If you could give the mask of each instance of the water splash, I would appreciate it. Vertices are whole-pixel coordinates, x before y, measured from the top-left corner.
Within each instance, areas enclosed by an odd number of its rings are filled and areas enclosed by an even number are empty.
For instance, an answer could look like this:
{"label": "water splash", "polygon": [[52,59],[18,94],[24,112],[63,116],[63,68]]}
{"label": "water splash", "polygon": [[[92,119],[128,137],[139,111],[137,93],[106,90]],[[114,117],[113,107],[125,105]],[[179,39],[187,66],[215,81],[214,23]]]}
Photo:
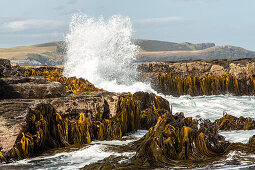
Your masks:
{"label": "water splash", "polygon": [[130,18],[117,15],[112,16],[109,20],[105,20],[103,17],[95,18],[90,18],[83,14],[77,14],[73,15],[69,33],[66,37],[67,47],[67,59],[64,65],[64,76],[73,76],[85,78],[100,88],[111,91],[131,91],[145,90],[151,86],[142,84],[140,84],[135,81],[137,73],[136,66],[132,64],[138,51],[138,47],[131,42],[132,30],[132,26]]}

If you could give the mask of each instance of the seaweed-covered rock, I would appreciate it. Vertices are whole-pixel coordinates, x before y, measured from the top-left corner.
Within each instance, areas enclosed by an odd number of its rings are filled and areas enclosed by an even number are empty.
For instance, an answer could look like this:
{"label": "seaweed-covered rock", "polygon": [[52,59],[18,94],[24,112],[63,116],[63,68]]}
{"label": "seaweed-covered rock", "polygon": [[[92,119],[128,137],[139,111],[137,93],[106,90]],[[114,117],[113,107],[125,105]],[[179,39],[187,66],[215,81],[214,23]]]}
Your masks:
{"label": "seaweed-covered rock", "polygon": [[144,129],[148,129],[156,124],[158,117],[162,115],[163,113],[168,112],[170,113],[171,111],[170,112],[169,102],[165,99],[152,93],[141,92],[137,92],[133,94],[134,98],[134,99],[140,101],[141,109],[140,122],[141,120],[141,128]]}
{"label": "seaweed-covered rock", "polygon": [[[118,139],[127,133],[136,131],[141,128],[141,104],[145,99],[142,97],[135,99],[131,93],[115,93],[103,92],[101,93],[92,93],[85,95],[81,95],[77,96],[51,99],[29,100],[17,100],[3,100],[0,109],[0,119],[3,119],[5,123],[0,126],[0,134],[4,135],[1,139],[0,143],[3,160],[20,159],[33,156],[51,148],[67,146],[79,144],[88,144],[93,140],[103,140]],[[156,108],[169,108],[166,101],[157,98],[154,94],[149,94],[154,97],[153,101],[158,103]],[[153,108],[155,103],[148,104],[144,109]],[[14,118],[8,114],[15,110],[15,118]],[[11,139],[7,138],[8,134],[12,135]],[[13,133],[5,133],[6,129]],[[153,119],[156,117],[152,118],[148,117],[148,119]],[[148,122],[153,122],[152,120],[148,120]],[[43,104],[45,103],[52,103],[50,104]],[[68,106],[70,107],[68,112]]]}
{"label": "seaweed-covered rock", "polygon": [[[217,159],[217,157],[224,155],[226,150],[229,145],[228,143],[224,141],[224,138],[220,138],[218,135],[207,133],[209,132],[197,127],[197,120],[190,118],[185,118],[180,115],[172,116],[166,113],[158,119],[157,124],[149,130],[145,137],[142,138],[136,154],[132,159],[132,163],[137,165],[144,166],[151,166],[156,167],[165,166],[184,165],[191,166],[194,161],[204,163],[209,160],[211,161]],[[217,141],[217,151],[215,146],[214,146]],[[207,130],[211,128],[213,127],[208,127]],[[187,160],[186,162],[183,160]]]}
{"label": "seaweed-covered rock", "polygon": [[166,95],[172,95],[177,96],[184,95],[188,94],[192,96],[207,95],[212,95],[227,94],[229,93],[237,95],[255,95],[255,76],[252,74],[244,78],[237,78],[236,76],[226,73],[217,76],[213,75],[204,76],[188,75],[183,76],[179,75],[175,75],[171,73],[158,73],[153,79],[152,77],[152,82],[153,88],[157,91]]}
{"label": "seaweed-covered rock", "polygon": [[255,121],[250,118],[245,118],[242,116],[241,116],[238,118],[234,116],[227,114],[226,114],[221,118],[216,120],[215,123],[218,126],[219,130],[223,130],[227,131],[232,130],[250,130],[255,129]]}

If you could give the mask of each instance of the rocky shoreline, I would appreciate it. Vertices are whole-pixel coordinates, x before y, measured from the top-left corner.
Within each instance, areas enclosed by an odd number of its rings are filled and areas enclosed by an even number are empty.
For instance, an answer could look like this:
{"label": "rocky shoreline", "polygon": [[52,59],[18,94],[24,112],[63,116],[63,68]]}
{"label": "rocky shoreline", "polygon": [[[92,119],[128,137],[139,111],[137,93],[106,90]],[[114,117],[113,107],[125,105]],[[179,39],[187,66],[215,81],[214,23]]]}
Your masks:
{"label": "rocky shoreline", "polygon": [[[143,138],[123,148],[133,150],[137,153],[128,163],[118,163],[118,158],[109,158],[87,166],[83,169],[108,168],[119,169],[156,168],[168,166],[182,166],[191,167],[204,165],[222,158],[231,151],[240,151],[247,153],[255,153],[255,136],[251,137],[247,144],[233,143],[227,142],[223,136],[219,135],[219,130],[248,130],[255,129],[255,121],[250,118],[236,117],[227,114],[214,122],[207,120],[199,120],[183,116],[183,113],[172,114],[168,101],[161,97],[151,93],[142,92],[130,93],[114,93],[99,89],[85,79],[67,78],[61,75],[61,67],[21,67],[17,65],[11,65],[10,61],[0,59],[0,161],[4,163],[39,155],[50,149],[75,145],[89,144],[92,140],[106,140],[119,139],[128,133],[141,129],[150,130]],[[214,94],[215,87],[219,93],[239,90],[238,96],[245,94],[240,86],[244,86],[244,89],[252,89],[255,63],[243,61],[239,63],[226,60],[217,63],[204,61],[187,63],[141,63],[137,65],[141,72],[141,79],[151,81],[156,90],[165,94],[180,95],[188,93],[200,95],[208,91],[207,95]],[[213,82],[217,82],[217,75],[223,83],[209,86]],[[170,91],[168,86],[172,86],[170,80],[175,80],[176,84]],[[250,95],[255,95],[252,90],[246,91]],[[170,79],[165,77],[171,73]],[[249,78],[250,84],[247,84]]]}

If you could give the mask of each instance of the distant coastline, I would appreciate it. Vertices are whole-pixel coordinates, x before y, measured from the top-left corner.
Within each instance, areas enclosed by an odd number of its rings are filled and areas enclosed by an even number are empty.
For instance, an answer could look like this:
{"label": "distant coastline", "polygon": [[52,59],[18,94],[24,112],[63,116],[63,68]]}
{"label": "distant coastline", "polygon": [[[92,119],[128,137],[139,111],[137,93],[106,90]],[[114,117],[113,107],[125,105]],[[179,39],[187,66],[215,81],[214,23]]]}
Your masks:
{"label": "distant coastline", "polygon": [[[137,56],[136,62],[149,62],[172,61],[184,60],[219,59],[224,59],[251,58],[255,58],[255,52],[239,47],[229,45],[223,46],[217,46],[213,43],[206,43],[194,44],[186,42],[182,43],[177,43],[161,41],[153,40],[134,39],[133,42],[140,47],[139,52]],[[58,41],[54,42],[51,42],[29,46],[23,46],[8,48],[0,48],[0,58],[5,58],[17,63],[21,65],[31,66],[44,65],[62,65],[66,54],[66,44],[62,41]]]}

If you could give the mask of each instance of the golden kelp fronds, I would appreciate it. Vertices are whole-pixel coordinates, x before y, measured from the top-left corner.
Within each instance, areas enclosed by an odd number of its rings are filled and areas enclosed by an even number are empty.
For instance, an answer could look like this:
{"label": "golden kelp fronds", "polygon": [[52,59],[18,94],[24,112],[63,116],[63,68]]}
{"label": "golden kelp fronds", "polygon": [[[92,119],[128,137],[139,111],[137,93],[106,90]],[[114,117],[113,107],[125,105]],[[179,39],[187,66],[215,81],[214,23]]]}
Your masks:
{"label": "golden kelp fronds", "polygon": [[245,117],[241,116],[238,118],[234,116],[227,114],[226,114],[221,118],[216,120],[215,123],[217,126],[219,130],[250,130],[255,129],[255,121],[248,117],[249,118],[243,118]]}
{"label": "golden kelp fronds", "polygon": [[26,77],[35,76],[43,76],[49,80],[50,81],[54,81],[59,82],[63,85],[69,90],[73,92],[73,93],[77,95],[82,94],[87,92],[98,91],[102,91],[102,90],[97,88],[91,83],[81,78],[78,79],[74,77],[70,77],[66,78],[66,77],[62,75],[62,71],[60,69],[56,69],[52,71],[47,71],[47,66],[45,71],[36,70],[32,68],[33,69],[27,69],[24,73],[24,74]]}
{"label": "golden kelp fronds", "polygon": [[[158,118],[156,125],[150,128],[149,132],[138,142],[137,151],[136,155],[132,159],[131,163],[135,165],[144,166],[156,167],[164,165],[165,166],[193,166],[195,162],[200,165],[204,165],[208,164],[208,160],[210,162],[216,161],[224,155],[229,152],[229,145],[224,139],[219,141],[217,135],[213,135],[207,134],[207,131],[203,132],[198,128],[196,122],[189,118],[182,117],[182,114],[178,114],[174,115],[175,121],[170,121],[169,114],[164,114]],[[202,127],[206,124],[201,124]],[[208,127],[210,132],[210,127]],[[195,124],[196,126],[192,126]]]}
{"label": "golden kelp fronds", "polygon": [[7,162],[6,158],[3,156],[2,152],[0,152],[0,162]]}
{"label": "golden kelp fronds", "polygon": [[154,83],[154,88],[158,91],[164,93],[162,94],[178,96],[182,95],[186,95],[188,94],[192,96],[205,95],[213,95],[224,94],[229,93],[237,95],[241,95],[245,94],[250,95],[254,95],[255,91],[255,76],[251,75],[250,77],[244,78],[238,78],[228,73],[224,73],[223,75],[215,76],[216,75],[200,76],[194,76],[188,75],[184,76],[176,75],[174,76],[170,73],[160,73],[155,76]]}
{"label": "golden kelp fronds", "polygon": [[61,115],[60,113],[56,113],[56,117],[57,127],[58,132],[62,145],[67,146],[74,144],[89,144],[94,138],[93,124],[91,119],[86,117],[84,113],[80,113],[75,119],[67,117],[69,116],[67,115]]}

